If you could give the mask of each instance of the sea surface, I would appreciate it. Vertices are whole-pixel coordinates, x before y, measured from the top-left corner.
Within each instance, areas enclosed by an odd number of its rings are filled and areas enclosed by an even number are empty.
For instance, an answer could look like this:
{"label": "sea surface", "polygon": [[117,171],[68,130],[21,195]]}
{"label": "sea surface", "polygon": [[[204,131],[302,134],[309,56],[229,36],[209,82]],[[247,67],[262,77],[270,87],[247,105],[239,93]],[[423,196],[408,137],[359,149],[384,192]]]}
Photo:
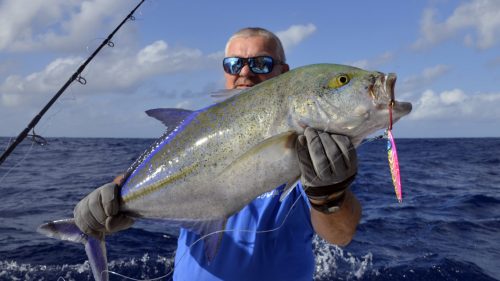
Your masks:
{"label": "sea surface", "polygon": [[[466,139],[454,138],[450,139],[396,139],[400,162],[403,187],[403,203],[398,203],[395,196],[388,167],[385,140],[378,140],[365,143],[358,148],[360,165],[357,178],[352,188],[363,206],[363,217],[353,241],[347,247],[341,248],[326,243],[318,238],[314,242],[317,266],[313,280],[500,280],[500,138],[482,138]],[[152,139],[49,138],[47,145],[42,146],[26,141],[0,167],[0,280],[93,280],[82,245],[47,238],[36,232],[37,225],[51,220],[71,217],[75,204],[93,189],[111,180],[126,169],[138,155],[152,143]],[[138,279],[148,279],[165,276],[162,280],[170,280],[176,245],[177,230],[162,222],[138,221],[131,229],[109,236],[107,241],[110,270],[122,275]],[[0,137],[0,152],[5,149],[10,139]],[[117,275],[111,275],[110,280],[127,280]]]}

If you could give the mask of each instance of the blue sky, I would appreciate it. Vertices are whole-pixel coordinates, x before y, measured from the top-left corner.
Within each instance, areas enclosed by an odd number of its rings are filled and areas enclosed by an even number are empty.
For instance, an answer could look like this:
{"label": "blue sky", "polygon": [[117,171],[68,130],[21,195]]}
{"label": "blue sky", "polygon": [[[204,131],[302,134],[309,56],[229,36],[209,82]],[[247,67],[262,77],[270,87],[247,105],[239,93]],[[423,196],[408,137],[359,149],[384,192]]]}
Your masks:
{"label": "blue sky", "polygon": [[[500,0],[453,1],[449,0],[323,1],[235,1],[182,1],[148,0],[136,14],[136,21],[129,21],[114,37],[115,48],[105,48],[86,69],[83,75],[87,80],[87,85],[73,84],[36,127],[36,132],[44,136],[97,137],[159,137],[164,129],[161,124],[145,115],[144,110],[159,107],[177,107],[196,109],[211,104],[209,94],[224,87],[221,62],[226,39],[238,29],[248,26],[260,26],[277,33],[284,43],[288,62],[292,68],[313,63],[341,63],[379,71],[397,73],[396,96],[398,100],[412,101],[414,111],[394,126],[395,137],[500,137]],[[39,1],[17,0],[0,0],[0,136],[13,136],[18,134],[107,35],[138,2],[130,0],[51,0]]]}

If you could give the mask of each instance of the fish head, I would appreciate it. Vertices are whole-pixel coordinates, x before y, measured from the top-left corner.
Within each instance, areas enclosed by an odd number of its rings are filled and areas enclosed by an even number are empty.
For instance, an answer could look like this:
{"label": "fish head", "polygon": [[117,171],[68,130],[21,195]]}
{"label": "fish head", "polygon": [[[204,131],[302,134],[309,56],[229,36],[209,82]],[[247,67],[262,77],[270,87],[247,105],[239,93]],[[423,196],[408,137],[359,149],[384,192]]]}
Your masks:
{"label": "fish head", "polygon": [[302,128],[308,126],[329,132],[349,136],[356,146],[368,135],[380,129],[389,128],[402,117],[410,113],[412,106],[409,102],[395,101],[395,84],[397,76],[393,73],[385,74],[380,72],[363,70],[355,67],[343,65],[326,64],[311,66],[302,77],[309,77],[312,81],[307,90],[303,90],[302,101],[297,101],[298,122]]}

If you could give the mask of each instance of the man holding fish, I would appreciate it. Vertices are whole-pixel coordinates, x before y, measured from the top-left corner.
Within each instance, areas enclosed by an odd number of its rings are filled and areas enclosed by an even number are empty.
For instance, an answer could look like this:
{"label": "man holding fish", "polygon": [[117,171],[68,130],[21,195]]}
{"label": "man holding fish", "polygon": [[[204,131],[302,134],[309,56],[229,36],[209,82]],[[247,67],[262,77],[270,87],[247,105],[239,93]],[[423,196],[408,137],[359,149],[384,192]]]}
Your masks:
{"label": "man holding fish", "polygon": [[[202,236],[187,229],[181,229],[175,261],[174,280],[311,280],[314,272],[314,257],[311,244],[314,232],[332,244],[345,245],[351,241],[361,216],[361,206],[349,187],[357,173],[357,163],[356,152],[349,138],[345,136],[332,134],[310,128],[305,128],[304,134],[299,136],[295,144],[301,173],[301,183],[290,191],[283,185],[258,197],[240,211],[227,219],[224,232],[217,242],[217,254],[207,260],[205,241],[198,241]],[[281,41],[272,33],[262,28],[245,28],[234,34],[227,42],[223,63],[226,90],[233,94],[289,71]],[[85,233],[95,235],[103,232],[110,233],[130,227],[134,220],[119,212],[120,204],[118,195],[120,179],[113,183],[107,184],[92,192],[78,203],[74,212],[77,226]],[[283,197],[284,192],[291,192]]]}

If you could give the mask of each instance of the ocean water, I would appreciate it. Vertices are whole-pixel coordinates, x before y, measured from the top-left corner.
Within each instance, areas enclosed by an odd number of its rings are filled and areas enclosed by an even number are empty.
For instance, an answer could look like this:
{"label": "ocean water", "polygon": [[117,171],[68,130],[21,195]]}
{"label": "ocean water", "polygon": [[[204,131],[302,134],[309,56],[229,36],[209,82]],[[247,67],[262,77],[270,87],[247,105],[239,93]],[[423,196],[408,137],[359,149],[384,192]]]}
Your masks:
{"label": "ocean water", "polygon": [[[360,163],[358,176],[352,188],[363,206],[363,217],[352,243],[343,248],[330,245],[318,238],[314,242],[316,257],[316,280],[500,280],[500,138],[494,138],[456,139],[396,139],[400,161],[403,187],[403,204],[398,203],[395,197],[388,168],[384,140],[365,143],[358,148]],[[47,238],[36,232],[37,226],[45,221],[70,217],[75,204],[92,189],[111,180],[126,169],[138,155],[152,143],[152,139],[102,139],[50,138],[48,145],[41,146],[25,141],[0,168],[0,189],[1,193],[0,216],[0,280],[70,280],[93,280],[82,245]],[[110,270],[128,277],[144,280],[166,275],[162,280],[169,280],[175,252],[177,230],[161,222],[139,221],[130,229],[108,237],[107,241]],[[0,138],[0,152],[6,148],[9,138]],[[111,275],[111,280],[126,280],[121,276]]]}

